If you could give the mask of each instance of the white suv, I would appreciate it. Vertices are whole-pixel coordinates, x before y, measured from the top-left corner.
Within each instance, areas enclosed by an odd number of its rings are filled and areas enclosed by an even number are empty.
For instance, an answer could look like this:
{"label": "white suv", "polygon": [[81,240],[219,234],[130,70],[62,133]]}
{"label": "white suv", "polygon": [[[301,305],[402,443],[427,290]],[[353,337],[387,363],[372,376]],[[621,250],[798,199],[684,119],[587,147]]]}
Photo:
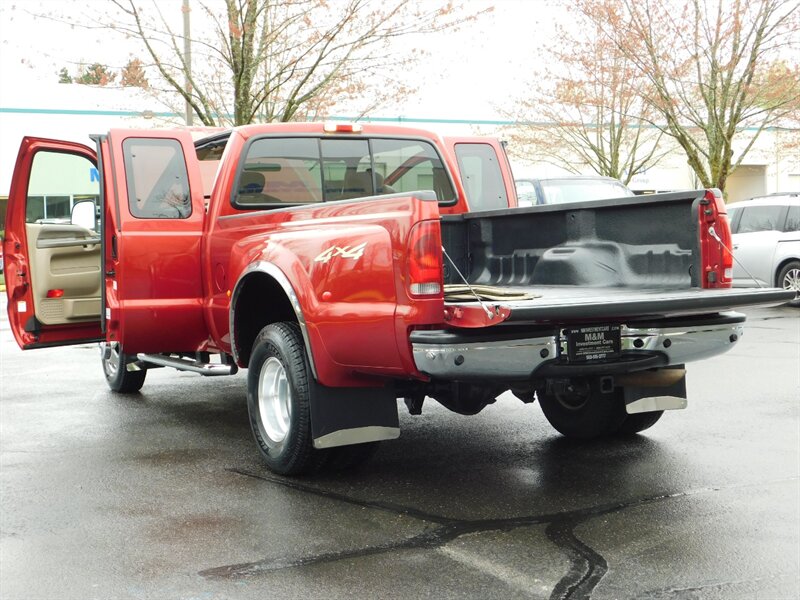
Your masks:
{"label": "white suv", "polygon": [[733,275],[733,285],[737,287],[782,287],[800,292],[800,193],[778,193],[728,205],[727,210],[733,235],[734,264]]}

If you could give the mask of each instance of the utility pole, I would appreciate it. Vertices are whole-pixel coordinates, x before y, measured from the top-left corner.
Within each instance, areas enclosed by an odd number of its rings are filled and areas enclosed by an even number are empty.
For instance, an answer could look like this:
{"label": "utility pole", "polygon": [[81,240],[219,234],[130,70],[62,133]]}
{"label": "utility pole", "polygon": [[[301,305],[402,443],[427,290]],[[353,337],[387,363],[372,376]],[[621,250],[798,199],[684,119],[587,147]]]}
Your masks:
{"label": "utility pole", "polygon": [[[185,68],[185,88],[188,95],[192,95],[191,74],[191,50],[190,27],[190,11],[189,0],[183,0],[183,5],[182,9],[183,15],[184,58]],[[185,121],[187,126],[193,126],[193,114],[192,107],[187,99],[185,102]]]}

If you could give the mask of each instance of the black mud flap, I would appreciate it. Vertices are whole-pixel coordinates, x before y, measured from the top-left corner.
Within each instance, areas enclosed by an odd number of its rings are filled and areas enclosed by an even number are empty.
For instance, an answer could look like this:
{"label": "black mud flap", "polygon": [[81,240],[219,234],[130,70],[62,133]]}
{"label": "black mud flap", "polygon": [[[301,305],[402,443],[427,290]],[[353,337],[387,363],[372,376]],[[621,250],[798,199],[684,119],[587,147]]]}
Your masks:
{"label": "black mud flap", "polygon": [[390,388],[331,388],[312,382],[312,393],[310,394],[311,424],[314,448],[319,449],[399,438],[400,433],[396,394]]}

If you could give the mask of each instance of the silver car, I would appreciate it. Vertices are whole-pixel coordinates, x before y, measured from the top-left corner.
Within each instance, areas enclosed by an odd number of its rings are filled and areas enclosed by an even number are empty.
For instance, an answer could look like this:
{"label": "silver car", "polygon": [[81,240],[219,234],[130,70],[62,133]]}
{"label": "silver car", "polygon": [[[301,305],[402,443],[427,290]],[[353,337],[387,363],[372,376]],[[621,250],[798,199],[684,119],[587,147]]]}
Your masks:
{"label": "silver car", "polygon": [[618,180],[608,177],[594,176],[565,176],[549,178],[516,178],[515,182],[519,206],[532,206],[546,204],[556,204],[627,197],[635,195],[630,189]]}
{"label": "silver car", "polygon": [[727,209],[733,235],[734,264],[733,273],[733,285],[737,287],[782,287],[800,292],[800,193],[778,193],[729,205]]}

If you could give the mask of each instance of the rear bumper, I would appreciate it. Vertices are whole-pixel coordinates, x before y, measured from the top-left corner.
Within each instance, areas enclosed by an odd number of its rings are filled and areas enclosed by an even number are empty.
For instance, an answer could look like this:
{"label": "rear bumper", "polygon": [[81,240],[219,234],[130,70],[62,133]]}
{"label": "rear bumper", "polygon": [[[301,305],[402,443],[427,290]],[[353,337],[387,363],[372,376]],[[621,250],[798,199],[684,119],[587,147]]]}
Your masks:
{"label": "rear bumper", "polygon": [[651,368],[678,365],[719,355],[733,347],[742,336],[745,315],[731,312],[719,315],[702,323],[690,320],[684,323],[650,324],[630,326],[622,325],[621,338],[622,356],[616,360],[585,363],[569,363],[566,358],[566,345],[562,330],[557,329],[544,334],[526,335],[522,334],[468,335],[441,330],[412,332],[411,340],[414,360],[418,370],[436,379],[453,380],[526,380],[537,377],[557,377],[600,375],[629,372]]}

